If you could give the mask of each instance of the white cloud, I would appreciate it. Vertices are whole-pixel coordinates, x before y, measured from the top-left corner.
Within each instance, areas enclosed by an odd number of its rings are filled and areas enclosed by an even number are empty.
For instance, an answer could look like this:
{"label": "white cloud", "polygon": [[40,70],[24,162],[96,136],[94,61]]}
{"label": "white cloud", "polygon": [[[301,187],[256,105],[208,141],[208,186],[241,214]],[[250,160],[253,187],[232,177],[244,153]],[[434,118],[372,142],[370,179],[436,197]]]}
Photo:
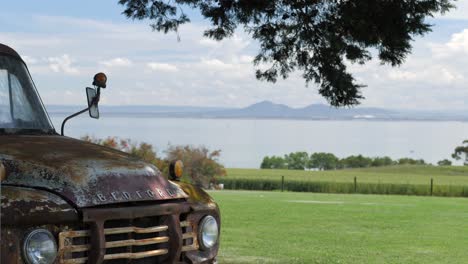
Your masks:
{"label": "white cloud", "polygon": [[[256,80],[254,68],[251,63],[259,46],[243,32],[237,32],[232,38],[219,42],[202,38],[204,25],[192,24],[184,26],[179,31],[182,39],[179,43],[175,34],[164,34],[153,32],[147,24],[127,23],[115,23],[107,21],[61,17],[37,17],[30,20],[24,19],[24,27],[40,24],[40,28],[34,33],[0,32],[0,39],[27,56],[27,61],[46,104],[78,104],[83,88],[87,85],[95,72],[104,71],[109,75],[109,88],[103,98],[103,102],[110,104],[175,104],[217,106],[243,106],[263,100],[267,100],[299,106],[326,101],[317,93],[316,84],[310,84],[308,89],[299,72],[292,74],[290,78],[273,84]],[[401,67],[380,66],[377,60],[363,66],[352,66],[356,79],[369,86],[363,89],[365,98],[362,105],[393,108],[436,109],[451,108],[468,109],[468,90],[465,81],[468,71],[466,60],[468,53],[468,29],[455,32],[448,38],[435,27],[433,33],[417,41],[413,53]],[[66,30],[57,29],[56,24],[65,25]],[[75,96],[65,95],[64,87]]]}
{"label": "white cloud", "polygon": [[49,68],[54,72],[59,73],[63,73],[73,75],[79,74],[80,73],[78,69],[72,66],[73,61],[68,54],[65,54],[59,57],[49,57],[48,60],[49,64]]}
{"label": "white cloud", "polygon": [[[365,97],[364,105],[377,107],[398,108],[425,110],[468,110],[468,90],[466,84],[466,76],[468,76],[468,69],[466,65],[466,54],[461,41],[460,34],[465,34],[465,29],[460,32],[456,32],[444,43],[429,43],[422,41],[415,44],[415,52],[399,67],[395,68],[379,65],[377,60],[368,64],[353,71],[358,80],[368,86],[362,90]],[[424,50],[425,46],[430,48]]]}
{"label": "white cloud", "polygon": [[108,67],[127,67],[132,65],[132,61],[126,58],[125,58],[118,57],[113,59],[105,61],[101,61],[100,64],[101,64]]}
{"label": "white cloud", "polygon": [[464,80],[464,76],[462,74],[455,71],[451,71],[451,70],[445,68],[441,68],[439,72],[441,76],[441,79],[447,82],[462,81]]}
{"label": "white cloud", "polygon": [[236,65],[226,63],[218,59],[212,59],[204,58],[200,61],[200,65],[205,68],[211,70],[215,71],[219,71],[232,70],[236,68]]}
{"label": "white cloud", "polygon": [[450,70],[440,65],[430,65],[425,68],[417,68],[409,70],[405,70],[393,69],[389,70],[387,75],[389,79],[399,81],[409,81],[423,83],[429,80],[435,83],[448,84],[452,83],[455,81],[464,80],[463,75],[458,72],[454,70]]}
{"label": "white cloud", "polygon": [[165,63],[149,62],[151,63],[147,63],[147,68],[151,70],[151,71],[170,72],[177,72],[178,70],[177,66],[171,64]]}
{"label": "white cloud", "polygon": [[465,29],[458,33],[452,34],[450,41],[446,43],[432,43],[429,45],[432,51],[433,56],[436,58],[444,58],[455,57],[460,55],[464,55],[464,56],[468,55],[468,29]]}
{"label": "white cloud", "polygon": [[242,63],[252,63],[254,59],[254,57],[252,56],[245,55],[241,55],[239,59],[239,62]]}
{"label": "white cloud", "polygon": [[388,76],[390,79],[397,80],[416,80],[420,78],[420,77],[421,76],[416,73],[408,71],[396,70],[392,70],[388,72]]}
{"label": "white cloud", "polygon": [[38,62],[38,60],[36,58],[28,56],[22,56],[22,59],[29,65],[37,64]]}
{"label": "white cloud", "polygon": [[468,19],[468,1],[466,0],[457,0],[455,3],[456,9],[454,9],[447,13],[443,15],[438,15],[437,18],[454,19],[460,20],[464,20]]}
{"label": "white cloud", "polygon": [[207,38],[203,38],[199,40],[199,44],[203,46],[212,47],[210,48],[219,47],[221,45],[220,42],[217,41],[212,39]]}

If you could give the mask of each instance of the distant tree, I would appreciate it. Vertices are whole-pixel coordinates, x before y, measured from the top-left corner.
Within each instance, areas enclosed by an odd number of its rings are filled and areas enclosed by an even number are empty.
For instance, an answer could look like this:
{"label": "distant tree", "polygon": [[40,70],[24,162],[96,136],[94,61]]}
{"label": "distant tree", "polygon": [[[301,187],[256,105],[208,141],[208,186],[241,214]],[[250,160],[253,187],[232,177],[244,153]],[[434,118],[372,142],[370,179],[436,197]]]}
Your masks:
{"label": "distant tree", "polygon": [[426,165],[426,162],[422,159],[403,158],[402,158],[401,157],[398,161],[398,165]]}
{"label": "distant tree", "polygon": [[372,159],[361,155],[353,156],[355,155],[344,158],[340,162],[344,168],[363,168],[370,167],[372,163]]}
{"label": "distant tree", "polygon": [[372,161],[371,166],[373,167],[390,166],[394,165],[395,163],[390,157],[386,156],[384,157],[376,157],[372,159]]}
{"label": "distant tree", "polygon": [[461,146],[457,146],[455,149],[453,154],[452,155],[453,158],[457,160],[461,160],[461,158],[464,162],[464,166],[468,166],[468,140],[464,140]]}
{"label": "distant tree", "polygon": [[320,170],[332,170],[337,169],[339,161],[339,160],[334,154],[330,153],[325,153],[321,152],[319,153],[315,153],[311,154],[309,161],[308,167],[311,168],[316,168]]}
{"label": "distant tree", "polygon": [[450,160],[446,159],[442,160],[437,162],[438,166],[451,166],[452,164],[452,162]]}
{"label": "distant tree", "polygon": [[271,161],[269,156],[265,156],[262,161],[261,165],[260,166],[261,169],[272,169],[272,166]]}
{"label": "distant tree", "polygon": [[277,156],[270,156],[272,157],[266,156],[263,160],[260,167],[262,169],[283,169],[287,168],[285,159],[281,157]]}
{"label": "distant tree", "polygon": [[286,163],[288,169],[293,170],[305,170],[308,166],[309,160],[309,156],[307,152],[295,152],[287,155],[285,155],[285,159]]}
{"label": "distant tree", "polygon": [[124,15],[131,19],[150,20],[152,29],[161,32],[177,31],[179,26],[190,21],[183,9],[192,9],[200,12],[203,18],[207,19],[212,27],[205,31],[204,35],[216,40],[221,40],[233,35],[238,26],[242,26],[259,44],[260,50],[254,61],[258,68],[256,75],[258,79],[274,82],[280,77],[287,78],[294,70],[302,71],[302,75],[306,82],[315,82],[320,86],[319,93],[323,96],[334,106],[345,106],[358,104],[362,97],[360,89],[363,85],[358,84],[348,70],[347,62],[363,64],[371,60],[374,53],[382,63],[397,66],[402,64],[411,50],[411,42],[415,37],[423,35],[431,31],[431,26],[426,19],[438,13],[443,13],[452,9],[454,0],[411,0],[407,1],[389,0],[358,1],[330,0],[316,0],[312,1],[300,0],[289,1],[245,0],[119,0],[119,4],[124,6]]}
{"label": "distant tree", "polygon": [[188,145],[183,146],[171,146],[165,151],[168,161],[181,160],[184,164],[184,177],[189,179],[194,184],[207,188],[209,187],[211,183],[217,183],[218,177],[225,176],[226,172],[225,168],[219,163],[218,158],[220,157],[221,151],[219,150],[211,151],[204,147],[196,147]]}

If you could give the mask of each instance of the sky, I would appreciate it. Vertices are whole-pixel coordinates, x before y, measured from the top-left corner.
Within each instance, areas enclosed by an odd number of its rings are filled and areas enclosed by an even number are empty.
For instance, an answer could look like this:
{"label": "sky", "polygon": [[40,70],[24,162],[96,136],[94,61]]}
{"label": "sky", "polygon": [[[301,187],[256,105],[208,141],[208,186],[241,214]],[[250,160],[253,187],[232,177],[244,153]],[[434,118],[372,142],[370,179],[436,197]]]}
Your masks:
{"label": "sky", "polygon": [[[167,105],[241,107],[265,100],[297,107],[326,102],[318,93],[316,84],[306,85],[299,72],[291,75],[289,79],[272,84],[256,80],[254,67],[251,62],[257,51],[258,44],[241,30],[229,39],[219,42],[204,38],[201,33],[209,25],[195,13],[190,13],[193,22],[182,27],[179,32],[180,42],[174,33],[165,34],[151,31],[148,21],[138,22],[126,19],[122,14],[123,7],[117,4],[118,0],[86,0],[74,1],[52,0],[19,0],[3,3],[0,12],[0,42],[16,49],[27,63],[45,104],[76,105],[86,105],[85,87],[90,86],[95,73],[102,71],[108,75],[108,87],[102,95],[102,103],[109,105]],[[372,61],[363,66],[349,65],[359,83],[368,85],[362,91],[365,98],[361,105],[365,107],[378,107],[394,109],[468,111],[468,0],[458,0],[457,9],[444,16],[438,16],[430,21],[434,26],[432,32],[421,38],[417,38],[413,44],[413,52],[402,66],[395,68],[380,65],[379,61]]]}

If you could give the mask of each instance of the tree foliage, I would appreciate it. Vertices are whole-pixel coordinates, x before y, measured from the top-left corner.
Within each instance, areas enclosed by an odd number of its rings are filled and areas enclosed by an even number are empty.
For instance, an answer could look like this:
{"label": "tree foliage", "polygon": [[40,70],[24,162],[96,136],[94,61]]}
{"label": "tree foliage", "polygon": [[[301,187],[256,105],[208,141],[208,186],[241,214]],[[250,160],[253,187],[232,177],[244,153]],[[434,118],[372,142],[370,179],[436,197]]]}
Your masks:
{"label": "tree foliage", "polygon": [[203,34],[218,41],[232,36],[237,28],[241,27],[259,42],[260,49],[254,61],[257,68],[256,75],[258,79],[275,83],[279,77],[286,78],[294,71],[301,71],[306,83],[313,82],[319,84],[319,92],[334,106],[348,106],[358,104],[362,97],[360,89],[363,85],[357,83],[348,70],[347,62],[363,64],[371,60],[374,54],[384,64],[395,66],[402,64],[406,57],[411,51],[411,42],[415,36],[423,35],[431,30],[431,25],[425,19],[452,9],[454,0],[409,0],[405,1],[393,0],[358,1],[346,0],[173,0],[118,0],[124,7],[123,14],[129,18],[140,20],[150,20],[152,29],[161,32],[177,31],[179,26],[190,21],[189,17],[184,13],[183,9],[199,10],[202,16],[212,24]]}
{"label": "tree foliage", "polygon": [[426,162],[422,159],[403,158],[402,158],[398,160],[398,164],[401,165],[426,165]]}
{"label": "tree foliage", "polygon": [[[260,167],[262,169],[279,169],[302,170],[308,169],[327,170],[358,168],[377,167],[400,165],[427,165],[427,163],[422,159],[402,158],[395,160],[387,156],[381,157],[366,157],[362,155],[352,155],[341,159],[330,153],[319,152],[313,153],[309,156],[306,152],[294,152],[284,156],[284,158],[279,156],[264,157]],[[444,160],[444,166],[448,166],[451,165],[450,161]]]}
{"label": "tree foliage", "polygon": [[448,160],[449,159],[446,159],[438,161],[437,165],[440,166],[450,166],[452,165],[452,161]]}
{"label": "tree foliage", "polygon": [[311,154],[309,161],[308,167],[311,168],[315,168],[321,170],[333,170],[338,168],[340,160],[334,154],[330,153],[325,153],[321,152],[319,153],[315,153]]}
{"label": "tree foliage", "polygon": [[294,152],[287,155],[285,155],[285,161],[288,169],[293,170],[305,170],[308,166],[309,160],[309,156],[307,152]]}
{"label": "tree foliage", "polygon": [[372,159],[361,155],[352,155],[340,161],[344,169],[345,168],[363,168],[370,167],[372,163]]}
{"label": "tree foliage", "polygon": [[383,157],[377,157],[372,160],[371,166],[373,167],[377,167],[388,166],[394,165],[397,163],[390,158],[391,157],[385,156]]}
{"label": "tree foliage", "polygon": [[285,169],[287,168],[285,159],[281,157],[277,156],[270,156],[272,157],[266,156],[263,160],[260,166],[261,169]]}
{"label": "tree foliage", "polygon": [[452,155],[453,158],[457,160],[463,160],[465,166],[468,166],[468,140],[464,140],[462,145],[456,147],[453,154]]}

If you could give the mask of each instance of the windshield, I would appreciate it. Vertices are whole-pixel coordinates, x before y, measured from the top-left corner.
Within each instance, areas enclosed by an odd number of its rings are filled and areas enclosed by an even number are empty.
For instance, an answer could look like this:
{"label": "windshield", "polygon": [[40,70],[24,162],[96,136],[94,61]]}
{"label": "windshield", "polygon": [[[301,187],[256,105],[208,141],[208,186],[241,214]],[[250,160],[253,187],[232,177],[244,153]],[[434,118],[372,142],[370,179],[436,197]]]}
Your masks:
{"label": "windshield", "polygon": [[53,127],[36,90],[26,67],[21,61],[10,56],[0,55],[0,132],[7,133],[17,133],[29,131],[34,132],[41,132],[50,133],[54,131]]}

